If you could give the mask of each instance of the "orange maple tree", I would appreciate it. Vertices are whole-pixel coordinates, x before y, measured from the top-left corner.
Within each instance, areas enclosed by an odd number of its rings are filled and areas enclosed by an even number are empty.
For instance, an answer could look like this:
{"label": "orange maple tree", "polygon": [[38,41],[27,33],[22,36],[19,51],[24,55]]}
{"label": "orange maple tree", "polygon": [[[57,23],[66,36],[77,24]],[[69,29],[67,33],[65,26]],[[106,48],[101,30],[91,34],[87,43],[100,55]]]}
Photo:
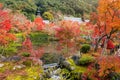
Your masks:
{"label": "orange maple tree", "polygon": [[94,25],[94,39],[95,37],[97,41],[96,42],[96,47],[95,51],[96,51],[99,43],[105,36],[106,38],[106,40],[104,44],[104,48],[106,48],[106,44],[109,39],[111,39],[111,36],[117,32],[118,30],[119,32],[120,26],[120,0],[99,0],[99,5],[97,9],[97,13],[93,13],[91,17],[91,21]]}

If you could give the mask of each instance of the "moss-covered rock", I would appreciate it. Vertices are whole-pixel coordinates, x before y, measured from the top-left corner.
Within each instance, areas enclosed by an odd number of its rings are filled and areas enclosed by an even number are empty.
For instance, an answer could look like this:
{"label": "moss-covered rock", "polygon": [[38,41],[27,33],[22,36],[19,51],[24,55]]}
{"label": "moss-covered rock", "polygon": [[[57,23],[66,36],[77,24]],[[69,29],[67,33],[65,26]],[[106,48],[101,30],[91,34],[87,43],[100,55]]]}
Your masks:
{"label": "moss-covered rock", "polygon": [[84,66],[89,64],[95,61],[95,58],[92,56],[88,54],[84,54],[80,59],[79,61],[79,65],[80,65]]}

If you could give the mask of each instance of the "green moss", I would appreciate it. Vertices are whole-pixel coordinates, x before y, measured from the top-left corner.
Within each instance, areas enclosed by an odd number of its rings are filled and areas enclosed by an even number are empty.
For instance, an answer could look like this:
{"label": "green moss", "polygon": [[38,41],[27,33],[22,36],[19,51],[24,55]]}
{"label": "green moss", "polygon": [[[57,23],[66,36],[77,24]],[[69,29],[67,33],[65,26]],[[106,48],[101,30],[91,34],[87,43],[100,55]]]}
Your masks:
{"label": "green moss", "polygon": [[74,70],[71,71],[67,69],[62,69],[62,74],[65,75],[66,80],[82,80],[81,77],[82,73],[86,72],[87,71],[87,67],[83,66],[80,66],[76,65],[72,59],[67,59],[70,64],[71,67],[74,67]]}
{"label": "green moss", "polygon": [[68,61],[71,63],[69,64],[75,68],[73,71],[73,72],[77,72],[82,73],[86,71],[87,67],[79,66],[76,65],[72,59],[68,59]]}
{"label": "green moss", "polygon": [[5,77],[5,80],[40,80],[40,76],[43,72],[42,66],[41,68],[39,65],[34,66],[36,65],[32,66],[27,66],[23,68],[19,69],[14,69],[16,70],[13,69],[15,65],[15,62],[14,64],[10,62],[8,63],[4,63],[3,62],[4,66],[0,68],[0,72],[1,74],[6,72],[7,71],[11,72],[7,74],[9,75]]}
{"label": "green moss", "polygon": [[81,59],[80,57],[79,64],[82,65],[87,65],[95,61],[95,58],[93,56],[86,54],[85,53],[82,57]]}

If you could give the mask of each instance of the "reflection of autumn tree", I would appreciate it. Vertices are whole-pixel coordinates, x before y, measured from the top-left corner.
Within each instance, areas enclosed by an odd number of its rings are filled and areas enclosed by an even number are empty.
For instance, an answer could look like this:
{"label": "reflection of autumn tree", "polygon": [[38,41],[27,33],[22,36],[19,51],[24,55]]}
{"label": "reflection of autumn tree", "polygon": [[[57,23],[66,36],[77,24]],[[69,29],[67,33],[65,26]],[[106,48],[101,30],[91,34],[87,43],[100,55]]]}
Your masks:
{"label": "reflection of autumn tree", "polygon": [[68,48],[76,47],[75,43],[76,44],[75,40],[76,42],[76,38],[80,36],[80,27],[79,23],[71,21],[61,21],[58,25],[57,29],[56,27],[56,32],[55,36],[59,39],[60,44],[65,48],[66,46],[68,52]]}
{"label": "reflection of autumn tree", "polygon": [[30,53],[30,57],[27,59],[31,59],[35,64],[42,64],[41,60],[40,59],[44,53],[44,48],[41,47],[37,49],[34,49],[34,48],[30,39],[31,38],[27,38],[23,41],[22,45],[23,49],[21,50],[24,52],[29,52]]}
{"label": "reflection of autumn tree", "polygon": [[98,12],[93,14],[91,18],[91,21],[95,24],[94,37],[98,38],[96,40],[96,46],[95,51],[97,51],[98,45],[103,38],[106,37],[106,39],[104,45],[104,52],[105,52],[107,45],[108,40],[111,39],[112,35],[114,34],[119,30],[120,26],[120,15],[119,17],[120,13],[120,0],[99,0]]}

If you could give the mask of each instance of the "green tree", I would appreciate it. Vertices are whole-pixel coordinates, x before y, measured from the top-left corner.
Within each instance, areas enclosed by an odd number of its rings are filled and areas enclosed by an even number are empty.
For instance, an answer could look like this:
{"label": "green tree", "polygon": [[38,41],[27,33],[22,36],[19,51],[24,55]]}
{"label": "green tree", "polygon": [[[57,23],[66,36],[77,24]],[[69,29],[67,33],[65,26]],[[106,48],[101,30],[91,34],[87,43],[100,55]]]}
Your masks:
{"label": "green tree", "polygon": [[34,16],[37,8],[37,7],[34,0],[0,0],[0,2],[2,2],[6,8],[9,8],[13,10],[13,12],[16,12],[17,11],[22,13],[26,15],[29,19],[33,19],[33,14]]}

